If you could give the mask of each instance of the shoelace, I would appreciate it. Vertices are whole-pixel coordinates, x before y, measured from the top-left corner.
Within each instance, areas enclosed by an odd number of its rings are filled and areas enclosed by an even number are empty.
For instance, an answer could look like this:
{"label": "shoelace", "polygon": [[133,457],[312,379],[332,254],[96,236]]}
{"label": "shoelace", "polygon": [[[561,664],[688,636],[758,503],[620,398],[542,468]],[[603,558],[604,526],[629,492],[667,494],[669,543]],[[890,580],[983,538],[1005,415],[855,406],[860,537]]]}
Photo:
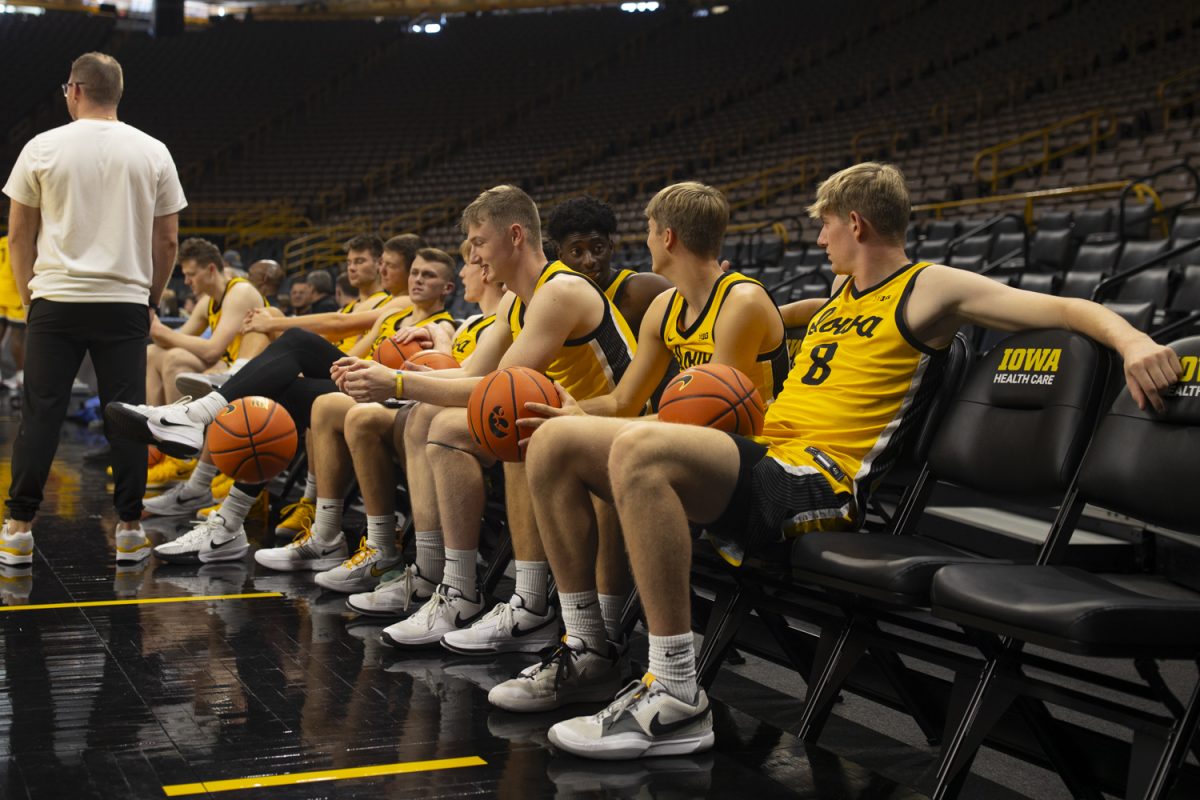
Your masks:
{"label": "shoelace", "polygon": [[648,696],[649,688],[639,679],[635,679],[628,684],[608,707],[592,716],[598,722],[602,721],[607,717],[611,717],[614,722],[618,720],[642,699]]}
{"label": "shoelace", "polygon": [[[388,593],[398,588],[404,596],[403,611],[407,611],[412,603],[414,592],[413,583],[415,579],[415,566],[409,566],[403,570],[386,573],[381,582],[374,591],[378,591],[387,586]],[[401,586],[397,587],[398,582]]]}
{"label": "shoelace", "polygon": [[305,547],[313,535],[313,533],[310,525],[304,524],[289,544],[288,547],[295,549],[299,549]]}
{"label": "shoelace", "polygon": [[435,592],[418,613],[424,615],[422,622],[424,622],[427,630],[431,630],[433,626],[434,622],[437,618],[442,606],[448,604],[450,600],[441,590]]}
{"label": "shoelace", "polygon": [[514,608],[508,603],[501,603],[496,606],[484,617],[480,621],[492,619],[498,616],[500,617],[499,625],[506,631],[511,632],[514,624]]}
{"label": "shoelace", "polygon": [[302,501],[298,501],[288,505],[283,508],[280,513],[282,520],[285,520],[290,516],[295,513],[306,504]]}
{"label": "shoelace", "polygon": [[540,663],[533,665],[519,673],[518,677],[534,681],[539,674],[552,667],[556,669],[556,679],[561,679],[565,672],[574,672],[574,660],[572,656],[580,655],[584,652],[570,647],[565,641],[561,641],[554,649],[542,657]]}
{"label": "shoelace", "polygon": [[210,521],[213,515],[210,515],[208,519],[196,521],[193,525],[192,529],[175,540],[171,544],[190,545],[198,544],[209,535],[209,531]]}
{"label": "shoelace", "polygon": [[376,550],[370,546],[366,539],[363,539],[355,553],[346,561],[342,565],[344,568],[351,569],[358,567],[367,559],[375,554]]}

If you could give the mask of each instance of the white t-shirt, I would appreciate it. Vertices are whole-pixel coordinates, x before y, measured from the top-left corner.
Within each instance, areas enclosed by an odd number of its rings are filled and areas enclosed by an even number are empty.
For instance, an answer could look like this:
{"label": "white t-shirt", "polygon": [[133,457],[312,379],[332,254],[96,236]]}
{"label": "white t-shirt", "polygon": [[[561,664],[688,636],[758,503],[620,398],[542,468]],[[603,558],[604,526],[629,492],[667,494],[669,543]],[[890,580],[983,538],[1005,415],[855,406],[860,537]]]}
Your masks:
{"label": "white t-shirt", "polygon": [[41,210],[41,222],[33,277],[30,283],[31,297],[64,302],[127,302],[147,304],[152,283],[152,227],[154,218],[178,212],[187,206],[172,158],[163,143],[120,121],[81,119],[35,136],[23,149],[3,190],[10,199]]}

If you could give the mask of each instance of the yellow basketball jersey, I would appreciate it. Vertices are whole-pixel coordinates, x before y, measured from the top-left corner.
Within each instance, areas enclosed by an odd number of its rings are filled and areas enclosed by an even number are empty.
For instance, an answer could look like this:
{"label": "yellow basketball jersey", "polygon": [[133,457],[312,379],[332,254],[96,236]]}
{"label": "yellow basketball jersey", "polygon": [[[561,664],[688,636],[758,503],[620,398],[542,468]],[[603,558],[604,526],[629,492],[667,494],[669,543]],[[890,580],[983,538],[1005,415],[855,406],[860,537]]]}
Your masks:
{"label": "yellow basketball jersey", "polygon": [[[221,318],[221,311],[224,298],[228,296],[229,290],[238,283],[248,283],[247,279],[240,277],[234,277],[226,285],[221,304],[213,298],[209,298],[207,313],[208,329],[214,333]],[[221,358],[227,364],[231,365],[237,359],[242,337],[240,333],[233,339]]]}
{"label": "yellow basketball jersey", "polygon": [[460,364],[464,362],[467,357],[473,353],[477,346],[479,338],[483,331],[494,323],[496,318],[496,314],[477,314],[468,318],[464,323],[453,341],[451,353]]}
{"label": "yellow basketball jersey", "polygon": [[[375,309],[391,299],[391,295],[384,291],[379,291],[366,298],[352,301],[341,308],[337,313],[344,314],[352,313],[357,310],[366,310]],[[362,334],[351,334],[332,342],[336,347],[344,352],[348,352],[361,338]]]}
{"label": "yellow basketball jersey", "polygon": [[604,290],[606,297],[615,305],[617,304],[620,291],[627,280],[632,276],[637,274],[634,270],[626,269],[622,269],[613,277],[608,285]]}
{"label": "yellow basketball jersey", "polygon": [[[761,283],[735,272],[730,272],[721,276],[714,285],[706,304],[692,324],[685,328],[683,322],[687,309],[687,302],[677,290],[673,291],[660,330],[662,339],[681,370],[710,362],[715,351],[715,326],[729,292],[735,285],[748,284],[762,287]],[[788,356],[782,336],[776,345],[757,355],[757,373],[748,376],[756,386],[764,402],[770,403],[781,389],[788,372]]]}
{"label": "yellow basketball jersey", "polygon": [[388,315],[383,321],[369,351],[369,356],[373,357],[376,350],[383,341],[394,336],[402,327],[421,327],[442,321],[453,323],[453,319],[449,312],[443,310],[435,313],[421,320],[408,324],[404,324],[416,311],[415,305]]}
{"label": "yellow basketball jersey", "polygon": [[[636,340],[623,317],[612,302],[591,280],[568,267],[559,260],[545,267],[534,289],[534,294],[550,280],[577,278],[586,281],[605,301],[605,315],[596,329],[583,337],[565,342],[546,371],[547,376],[560,384],[575,398],[580,400],[611,393],[631,362],[636,348]],[[519,297],[514,300],[509,317],[510,329],[514,342],[522,330],[525,306]]]}
{"label": "yellow basketball jersey", "polygon": [[917,340],[903,320],[903,310],[915,280],[928,264],[924,262],[904,267],[874,287],[859,293],[849,279],[811,320],[800,350],[782,391],[767,411],[763,433],[757,439],[768,446],[768,456],[787,467],[808,470],[816,466],[836,483],[852,481],[860,510],[875,484],[896,459],[905,419],[919,419],[935,389],[946,352],[930,349]]}

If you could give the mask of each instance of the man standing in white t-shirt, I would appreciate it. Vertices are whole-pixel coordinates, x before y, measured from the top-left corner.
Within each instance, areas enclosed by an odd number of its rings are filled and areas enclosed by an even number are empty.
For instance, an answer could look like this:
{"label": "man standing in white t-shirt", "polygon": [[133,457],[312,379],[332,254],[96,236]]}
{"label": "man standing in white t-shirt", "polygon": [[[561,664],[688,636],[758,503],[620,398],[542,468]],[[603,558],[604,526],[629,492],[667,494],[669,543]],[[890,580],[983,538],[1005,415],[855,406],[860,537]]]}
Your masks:
{"label": "man standing in white t-shirt", "polygon": [[[26,367],[21,425],[13,449],[9,517],[0,530],[0,565],[28,565],[33,555],[32,521],[39,508],[70,397],[72,383],[86,352],[91,354],[98,380],[101,406],[113,401],[144,403],[148,307],[156,307],[172,270],[178,245],[178,212],[187,206],[170,153],[161,142],[117,120],[117,108],[124,86],[120,64],[107,54],[89,53],[76,59],[63,89],[72,122],[34,137],[23,149],[3,190],[11,201],[9,224],[10,259],[21,302],[27,306]],[[113,440],[114,503],[120,518],[115,537],[117,562],[137,562],[151,552],[140,522],[146,475],[146,446]]]}

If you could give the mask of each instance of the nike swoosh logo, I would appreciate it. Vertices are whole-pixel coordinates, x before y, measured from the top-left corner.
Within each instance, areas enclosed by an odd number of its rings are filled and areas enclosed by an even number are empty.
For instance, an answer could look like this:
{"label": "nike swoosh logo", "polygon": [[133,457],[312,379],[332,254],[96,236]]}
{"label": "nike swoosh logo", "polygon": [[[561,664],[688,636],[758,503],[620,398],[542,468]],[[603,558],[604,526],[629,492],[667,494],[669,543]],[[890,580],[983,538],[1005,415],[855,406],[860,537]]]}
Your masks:
{"label": "nike swoosh logo", "polygon": [[328,549],[320,551],[322,556],[327,556],[332,554],[338,551],[340,549],[336,546],[335,546]]}
{"label": "nike swoosh logo", "polygon": [[664,723],[660,721],[661,713],[656,714],[654,718],[650,721],[649,729],[652,736],[661,736],[669,734],[691,725],[700,720],[708,714],[708,709],[706,706],[702,711],[695,715],[678,720],[674,722]]}
{"label": "nike swoosh logo", "polygon": [[190,423],[178,423],[172,422],[168,420],[160,420],[157,424],[164,427],[190,427],[193,425]]}
{"label": "nike swoosh logo", "polygon": [[371,566],[369,572],[374,577],[380,577],[390,571],[391,567],[388,567],[381,570],[374,566]]}
{"label": "nike swoosh logo", "polygon": [[218,543],[212,540],[211,539],[209,543],[210,549],[219,549],[235,541],[237,537],[233,537],[222,542]]}
{"label": "nike swoosh logo", "polygon": [[533,633],[542,629],[555,620],[551,618],[541,624],[529,629],[524,629],[520,628],[518,623],[514,622],[512,629],[513,636],[519,637]]}
{"label": "nike swoosh logo", "polygon": [[679,651],[675,652],[666,652],[663,657],[668,659],[678,657],[684,654],[686,651]]}
{"label": "nike swoosh logo", "polygon": [[592,601],[586,604],[577,604],[575,607],[576,609],[581,610],[597,605],[597,601]]}

